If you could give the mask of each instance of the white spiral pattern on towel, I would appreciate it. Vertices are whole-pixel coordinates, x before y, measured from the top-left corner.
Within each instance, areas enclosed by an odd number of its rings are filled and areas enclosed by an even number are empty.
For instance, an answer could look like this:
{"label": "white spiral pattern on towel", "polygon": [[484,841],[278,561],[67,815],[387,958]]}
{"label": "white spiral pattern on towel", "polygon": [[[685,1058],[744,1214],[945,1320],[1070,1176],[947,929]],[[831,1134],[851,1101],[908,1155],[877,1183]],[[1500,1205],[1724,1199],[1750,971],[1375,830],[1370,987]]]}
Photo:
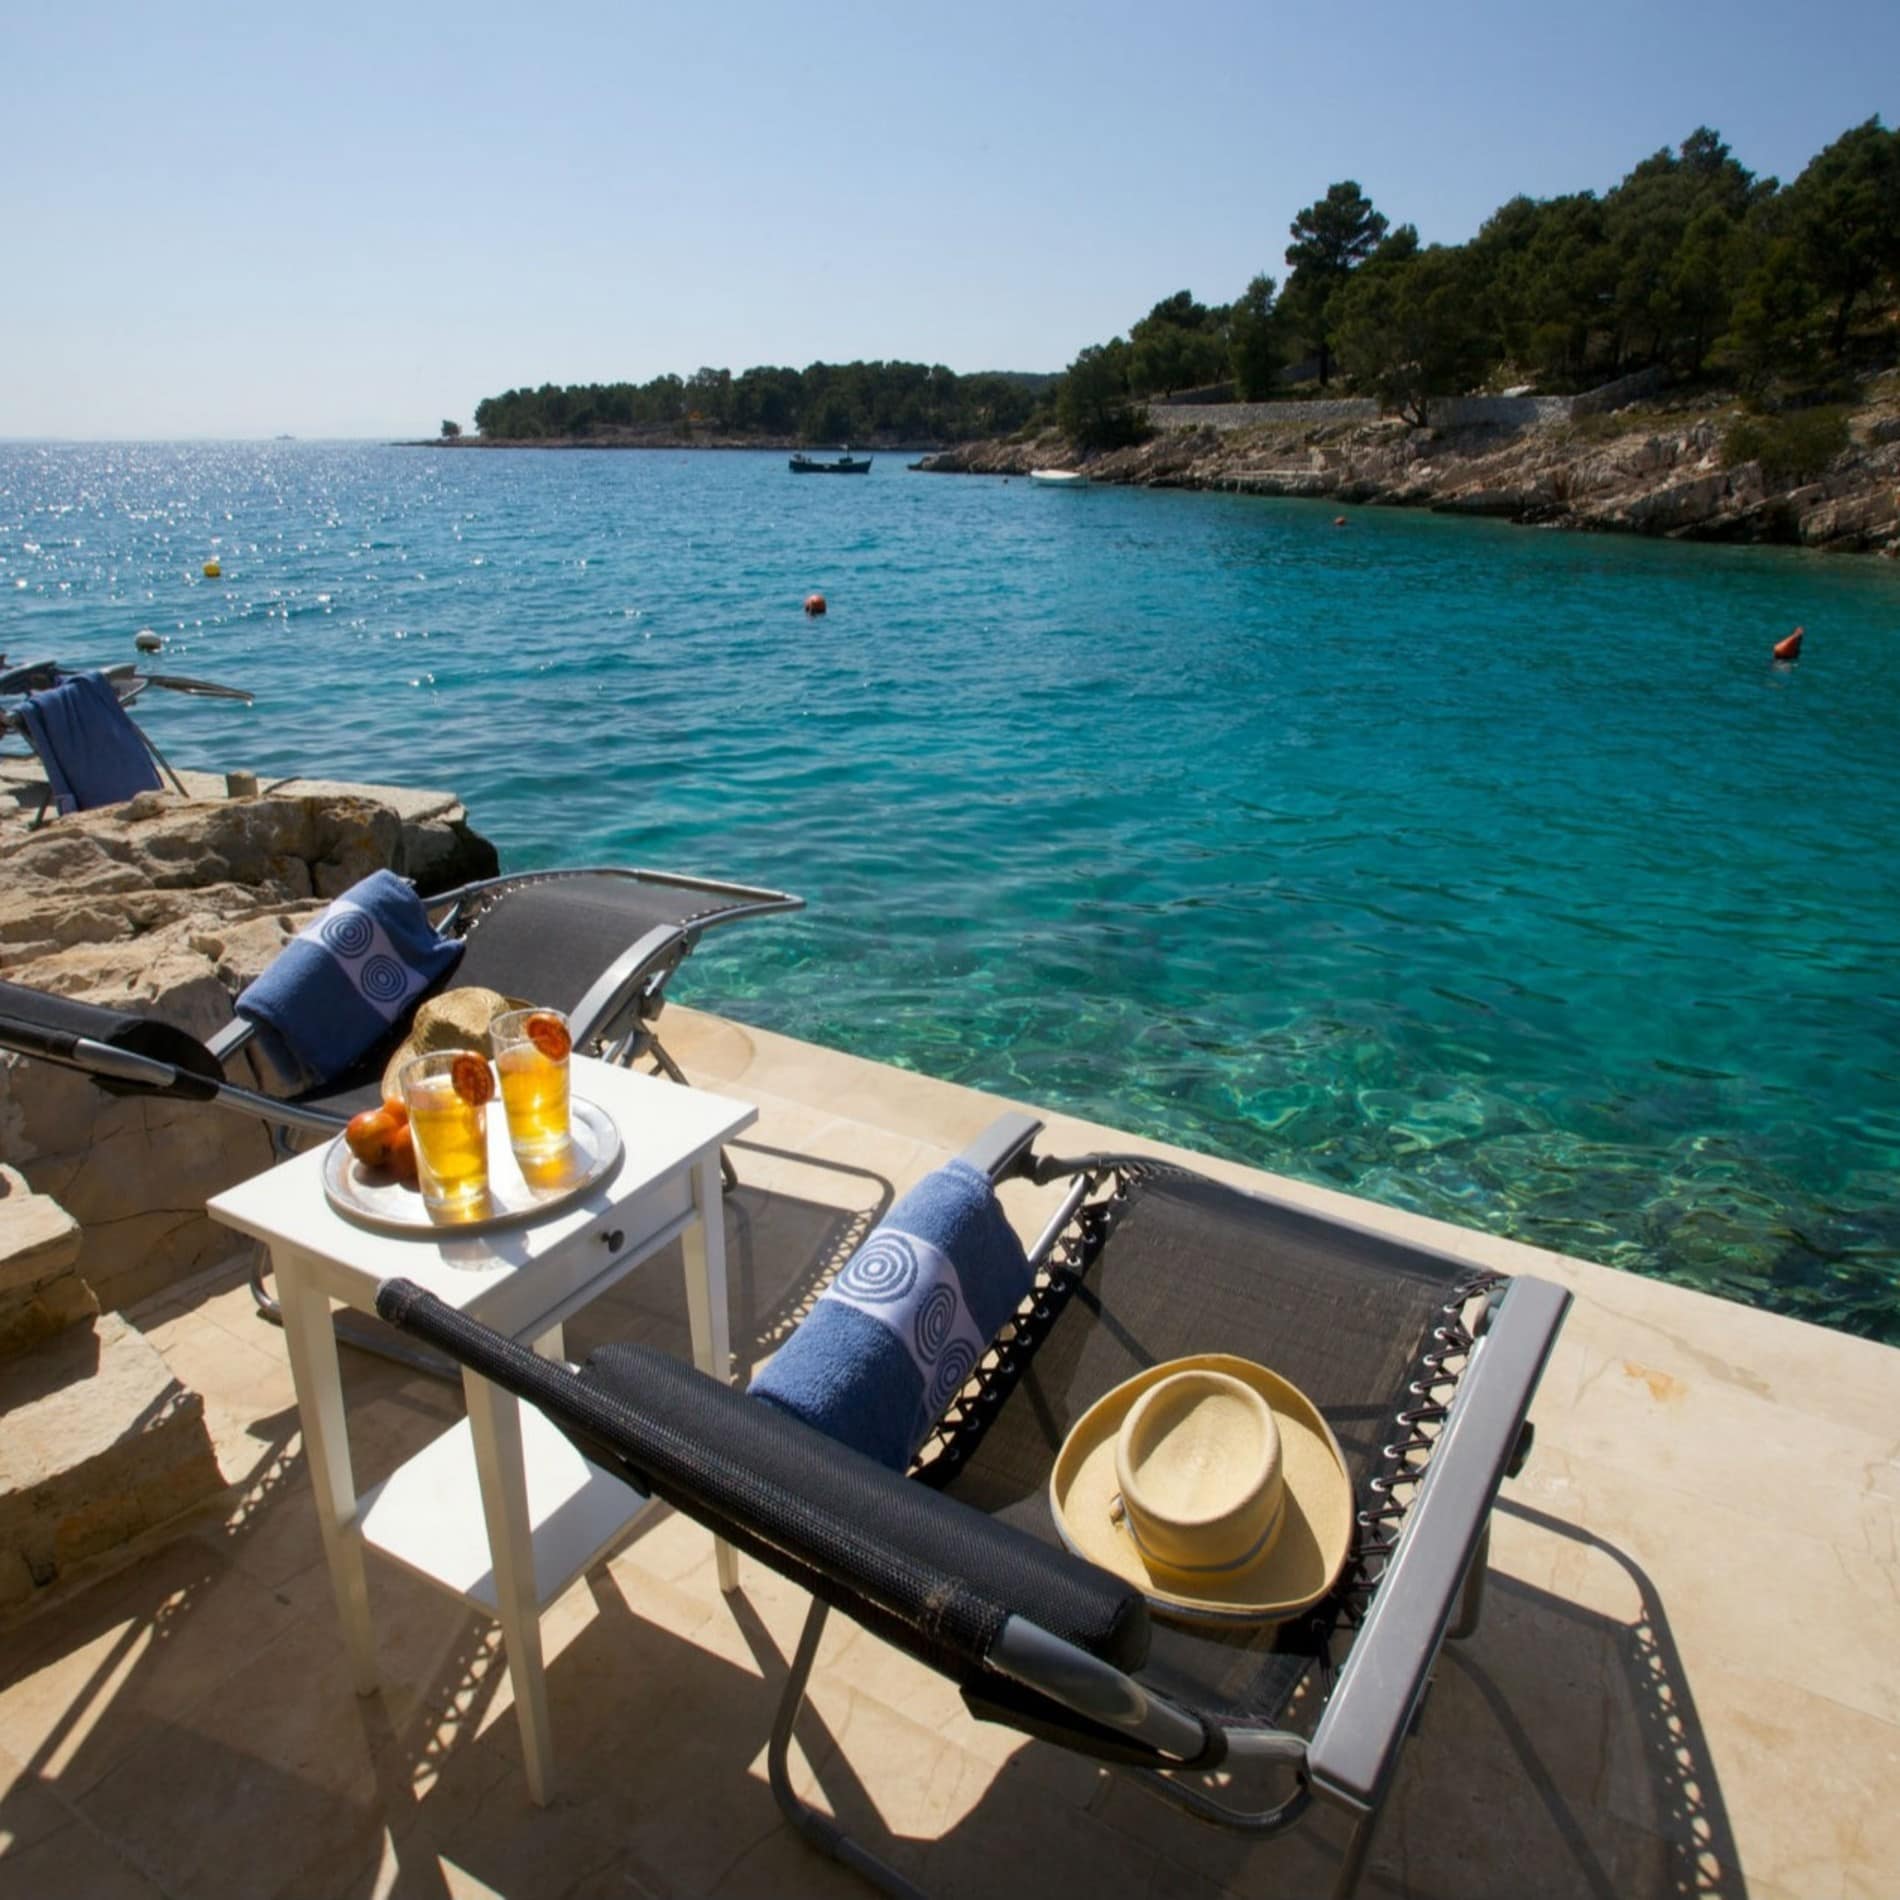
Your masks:
{"label": "white spiral pattern on towel", "polygon": [[401,1000],[408,986],[410,973],[392,957],[380,954],[369,957],[363,964],[357,977],[363,993],[374,1002],[391,1003]]}
{"label": "white spiral pattern on towel", "polygon": [[376,932],[371,919],[362,911],[354,909],[334,909],[321,925],[320,934],[322,942],[340,958],[353,961],[360,958],[371,948]]}
{"label": "white spiral pattern on towel", "polygon": [[919,1275],[919,1262],[911,1243],[901,1235],[881,1231],[873,1233],[840,1273],[835,1284],[857,1301],[887,1304],[904,1299],[916,1285]]}
{"label": "white spiral pattern on towel", "polygon": [[955,1290],[944,1282],[937,1282],[917,1304],[912,1320],[912,1338],[918,1353],[926,1361],[936,1361],[950,1337],[956,1321],[959,1303]]}
{"label": "white spiral pattern on towel", "polygon": [[821,1298],[854,1308],[883,1327],[907,1354],[920,1378],[924,1405],[934,1414],[963,1385],[989,1344],[975,1329],[955,1267],[935,1245],[916,1236],[882,1228],[874,1233],[828,1287]]}
{"label": "white spiral pattern on towel", "polygon": [[933,1418],[940,1413],[966,1382],[981,1356],[980,1350],[967,1338],[957,1338],[950,1341],[938,1359],[930,1382],[928,1403]]}

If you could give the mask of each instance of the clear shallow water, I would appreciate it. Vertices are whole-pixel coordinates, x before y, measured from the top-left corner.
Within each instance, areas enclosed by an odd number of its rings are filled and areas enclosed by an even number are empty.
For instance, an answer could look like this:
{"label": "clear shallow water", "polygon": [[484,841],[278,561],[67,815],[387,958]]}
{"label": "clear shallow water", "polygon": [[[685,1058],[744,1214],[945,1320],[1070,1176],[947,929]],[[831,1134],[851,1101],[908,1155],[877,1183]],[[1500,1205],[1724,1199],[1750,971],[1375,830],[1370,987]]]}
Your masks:
{"label": "clear shallow water", "polygon": [[[867,481],[797,481],[776,455],[460,453],[303,444],[0,448],[0,650],[79,663],[129,659],[140,626],[168,636],[164,665],[255,688],[253,711],[150,694],[140,705],[154,738],[180,762],[456,786],[510,869],[590,860],[645,863],[779,885],[809,898],[806,915],[728,932],[693,959],[679,994],[747,1021],[1900,1343],[1900,740],[1900,570],[1892,564],[1562,535],[1362,509],[1338,532],[1329,506],[917,476],[882,456]],[[1799,620],[1810,629],[1805,663],[1772,671],[1767,646]],[[821,622],[799,612],[813,587],[832,602]]]}

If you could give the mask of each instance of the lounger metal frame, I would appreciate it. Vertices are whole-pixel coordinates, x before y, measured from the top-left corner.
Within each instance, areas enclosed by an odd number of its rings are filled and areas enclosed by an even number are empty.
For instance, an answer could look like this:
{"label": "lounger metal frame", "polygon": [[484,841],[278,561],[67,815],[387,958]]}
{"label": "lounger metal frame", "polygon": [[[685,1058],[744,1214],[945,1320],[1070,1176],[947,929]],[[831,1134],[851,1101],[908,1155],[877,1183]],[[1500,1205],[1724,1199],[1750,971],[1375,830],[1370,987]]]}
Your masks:
{"label": "lounger metal frame", "polygon": [[[1258,1839],[1283,1833],[1319,1801],[1344,1812],[1350,1823],[1333,1893],[1353,1893],[1404,1743],[1421,1709],[1442,1643],[1471,1635],[1481,1614],[1490,1514],[1503,1479],[1517,1471],[1530,1447],[1529,1407],[1571,1299],[1563,1287],[1531,1277],[1477,1274],[1460,1291],[1485,1294],[1470,1328],[1454,1316],[1438,1328],[1440,1385],[1453,1387],[1449,1397],[1403,1415],[1375,1490],[1387,1499],[1406,1488],[1411,1500],[1361,1514],[1361,1539],[1382,1559],[1369,1579],[1370,1597],[1311,1736],[1198,1711],[1020,1614],[1009,1614],[982,1660],[984,1669],[1075,1717],[1079,1730],[1116,1736],[1153,1765],[1125,1767],[1159,1796],[1199,1818]],[[385,1316],[541,1408],[639,1490],[642,1446],[601,1433],[598,1401],[583,1372],[550,1362],[449,1310],[405,1282],[391,1282],[378,1302]],[[815,1595],[773,1720],[767,1756],[770,1786],[783,1813],[811,1843],[891,1895],[924,1900],[919,1889],[793,1791],[788,1754],[831,1603]],[[1043,1266],[1105,1174],[1130,1157],[1047,1159],[1032,1152],[1041,1123],[1014,1113],[995,1122],[962,1156],[997,1182],[1019,1173],[1041,1183],[1070,1181],[1064,1201],[1031,1250],[1032,1265]],[[848,1601],[853,1578],[841,1574],[835,1548],[798,1547],[780,1524],[764,1531],[745,1518],[743,1478],[729,1492],[699,1500],[668,1487],[667,1498],[757,1555],[801,1580],[821,1572]],[[1191,1777],[1218,1766],[1229,1783],[1265,1777],[1277,1797],[1244,1807],[1218,1798]],[[1031,1566],[1043,1544],[1019,1532]],[[891,1606],[868,1579],[862,1601]],[[842,1543],[868,1526],[840,1521]],[[796,1420],[781,1419],[783,1432],[807,1432]]]}
{"label": "lounger metal frame", "polygon": [[[654,1032],[667,984],[706,930],[740,920],[802,909],[805,900],[776,890],[644,868],[589,866],[505,875],[471,882],[423,901],[435,928],[461,937],[479,929],[485,908],[519,889],[583,876],[624,879],[727,900],[700,917],[648,929],[603,970],[568,1015],[575,1047],[626,1068],[647,1057],[671,1080],[684,1085],[688,1079]],[[346,1125],[348,1115],[328,1106],[268,1095],[207,1072],[210,1063],[195,1069],[92,1038],[47,1034],[26,1023],[0,1022],[0,1046],[136,1090],[209,1101],[267,1123],[280,1159],[297,1151],[299,1136],[332,1137]],[[421,1352],[372,1321],[345,1313],[338,1314],[339,1332],[355,1345],[450,1378],[454,1371],[436,1355]],[[221,1071],[256,1037],[255,1025],[238,1017],[200,1046]],[[263,1283],[268,1264],[260,1248],[248,1275],[254,1301],[263,1318],[280,1324],[279,1304]],[[720,1163],[729,1187],[736,1183],[730,1160],[722,1154]]]}

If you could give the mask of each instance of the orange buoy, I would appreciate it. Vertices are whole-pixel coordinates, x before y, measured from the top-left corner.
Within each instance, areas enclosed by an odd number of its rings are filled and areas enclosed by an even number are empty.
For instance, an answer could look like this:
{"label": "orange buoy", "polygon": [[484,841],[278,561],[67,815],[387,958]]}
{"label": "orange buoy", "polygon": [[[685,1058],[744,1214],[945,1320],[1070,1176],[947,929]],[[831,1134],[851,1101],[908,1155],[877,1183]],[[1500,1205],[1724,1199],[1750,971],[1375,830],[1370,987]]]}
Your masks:
{"label": "orange buoy", "polygon": [[1792,633],[1774,645],[1772,653],[1774,661],[1791,663],[1799,659],[1804,636],[1804,627],[1798,625]]}
{"label": "orange buoy", "polygon": [[815,592],[807,596],[804,605],[804,611],[808,616],[817,617],[828,613],[827,602],[823,594]]}
{"label": "orange buoy", "polygon": [[1334,517],[1332,525],[1336,527],[1343,527],[1348,525],[1348,518],[1343,515]]}

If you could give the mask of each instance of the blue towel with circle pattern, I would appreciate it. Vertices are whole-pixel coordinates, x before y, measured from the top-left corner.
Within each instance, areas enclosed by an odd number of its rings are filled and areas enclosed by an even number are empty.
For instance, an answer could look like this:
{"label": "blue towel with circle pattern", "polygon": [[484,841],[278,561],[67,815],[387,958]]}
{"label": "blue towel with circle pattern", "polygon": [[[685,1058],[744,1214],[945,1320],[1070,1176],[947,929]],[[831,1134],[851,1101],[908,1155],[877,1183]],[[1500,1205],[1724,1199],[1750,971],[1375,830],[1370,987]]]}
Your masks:
{"label": "blue towel with circle pattern", "polygon": [[928,1175],[900,1200],[837,1275],[783,1347],[752,1382],[751,1392],[854,1448],[901,1472],[1029,1291],[1034,1278],[1025,1253],[984,1174],[958,1159]]}
{"label": "blue towel with circle pattern", "polygon": [[303,1087],[312,1087],[338,1076],[385,1039],[418,998],[441,980],[461,959],[463,943],[439,936],[411,885],[383,869],[353,885],[298,934],[235,1002],[236,1014],[256,1024],[278,1062]]}

